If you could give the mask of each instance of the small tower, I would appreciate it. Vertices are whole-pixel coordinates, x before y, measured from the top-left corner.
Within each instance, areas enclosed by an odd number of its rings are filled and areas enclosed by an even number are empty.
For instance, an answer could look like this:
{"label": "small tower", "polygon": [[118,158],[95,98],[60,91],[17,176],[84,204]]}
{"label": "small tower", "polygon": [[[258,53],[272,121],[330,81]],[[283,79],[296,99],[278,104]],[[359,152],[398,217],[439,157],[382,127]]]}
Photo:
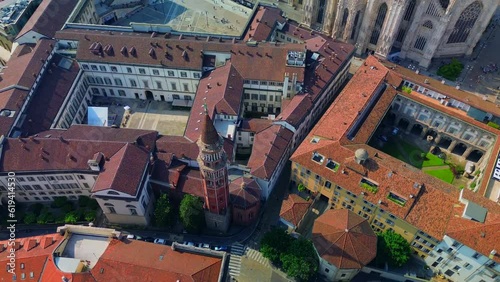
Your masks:
{"label": "small tower", "polygon": [[228,174],[226,165],[227,161],[227,155],[223,148],[223,139],[217,132],[206,110],[201,123],[201,135],[197,142],[199,149],[198,161],[203,182],[205,201],[205,216],[207,227],[221,231],[226,232],[229,226],[230,220],[229,191]]}

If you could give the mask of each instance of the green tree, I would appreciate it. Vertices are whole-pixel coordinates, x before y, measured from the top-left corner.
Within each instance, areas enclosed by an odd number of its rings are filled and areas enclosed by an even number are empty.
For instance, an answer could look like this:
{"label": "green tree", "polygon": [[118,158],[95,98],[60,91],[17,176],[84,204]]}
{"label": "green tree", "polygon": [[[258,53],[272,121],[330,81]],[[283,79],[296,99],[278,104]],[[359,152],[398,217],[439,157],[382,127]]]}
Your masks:
{"label": "green tree", "polygon": [[267,258],[277,265],[280,261],[280,258],[282,254],[286,252],[286,251],[290,245],[292,238],[291,236],[287,234],[285,230],[281,228],[275,228],[264,234],[264,235],[260,243],[260,251],[265,258]]}
{"label": "green tree", "polygon": [[30,212],[26,214],[23,221],[24,221],[25,224],[32,224],[36,222],[37,221],[37,217],[34,212]]}
{"label": "green tree", "polygon": [[459,76],[464,67],[462,63],[456,59],[452,59],[451,63],[449,64],[444,65],[439,68],[437,72],[438,75],[450,80],[455,81]]}
{"label": "green tree", "polygon": [[193,233],[200,233],[203,228],[204,228],[205,224],[205,220],[203,208],[203,202],[198,197],[187,194],[183,197],[180,206],[180,219],[184,227],[188,232]]}
{"label": "green tree", "polygon": [[161,227],[168,227],[172,226],[175,222],[176,216],[167,194],[162,194],[158,199],[155,206],[154,217],[155,225]]}
{"label": "green tree", "polygon": [[285,253],[281,254],[280,261],[281,261],[283,270],[290,276],[304,281],[308,281],[314,276],[318,269],[318,259],[313,245],[311,241],[301,238],[297,239],[293,239],[291,244],[288,248]]}
{"label": "green tree", "polygon": [[63,196],[56,196],[58,197],[54,197],[54,200],[51,206],[53,206],[55,208],[60,208],[64,206],[68,203],[68,201],[67,197]]}
{"label": "green tree", "polygon": [[297,188],[299,192],[302,192],[306,190],[306,188],[301,182],[298,186],[298,188]]}
{"label": "green tree", "polygon": [[79,207],[83,208],[88,206],[91,199],[90,198],[90,197],[82,195],[81,194],[78,198],[78,203]]}
{"label": "green tree", "polygon": [[86,210],[84,214],[84,218],[86,222],[87,221],[91,222],[95,220],[96,216],[96,212],[93,210]]}
{"label": "green tree", "polygon": [[66,214],[64,219],[65,223],[68,223],[73,224],[77,222],[79,218],[77,214],[75,213],[77,212],[70,212]]}
{"label": "green tree", "polygon": [[408,94],[411,94],[412,90],[413,89],[407,86],[402,86],[402,91]]}
{"label": "green tree", "polygon": [[386,261],[389,265],[398,267],[402,266],[407,263],[410,258],[411,253],[411,249],[409,244],[404,237],[396,233],[391,230],[387,230],[382,233],[378,233],[376,264],[379,266],[383,266]]}

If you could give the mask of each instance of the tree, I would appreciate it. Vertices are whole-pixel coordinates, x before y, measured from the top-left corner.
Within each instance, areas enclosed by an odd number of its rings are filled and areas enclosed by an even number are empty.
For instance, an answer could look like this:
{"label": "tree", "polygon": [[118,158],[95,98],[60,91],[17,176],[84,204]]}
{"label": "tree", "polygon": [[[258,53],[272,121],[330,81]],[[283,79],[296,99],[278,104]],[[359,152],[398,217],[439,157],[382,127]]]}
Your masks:
{"label": "tree", "polygon": [[280,263],[280,258],[283,253],[285,253],[291,242],[292,236],[288,235],[284,229],[280,228],[275,228],[265,234],[262,239],[260,243],[260,251],[264,257],[269,259],[275,264]]}
{"label": "tree", "polygon": [[167,194],[163,194],[157,199],[154,213],[154,217],[155,225],[161,227],[168,227],[172,226],[175,222],[175,215],[174,210],[171,204]]}
{"label": "tree", "polygon": [[317,272],[318,268],[318,259],[313,245],[311,241],[301,238],[297,239],[293,239],[286,252],[281,255],[280,260],[281,261],[283,270],[290,276],[304,281],[309,281],[312,276]]}
{"label": "tree", "polygon": [[203,208],[203,203],[198,197],[187,194],[183,197],[180,206],[180,219],[184,227],[188,232],[193,233],[200,233],[203,228],[204,228],[205,224],[205,220]]}
{"label": "tree", "polygon": [[379,266],[383,266],[386,261],[389,265],[398,267],[402,266],[407,263],[410,258],[411,250],[409,243],[407,242],[405,238],[391,230],[387,230],[382,233],[378,233],[376,264]]}
{"label": "tree", "polygon": [[70,212],[66,214],[64,219],[65,223],[68,223],[73,224],[77,222],[79,218],[77,214],[75,213],[77,212]]}
{"label": "tree", "polygon": [[78,204],[80,208],[83,208],[88,206],[91,199],[87,196],[81,195],[78,198]]}
{"label": "tree", "polygon": [[301,192],[305,191],[306,189],[306,188],[301,182],[298,186],[298,191]]}
{"label": "tree", "polygon": [[32,224],[36,222],[37,221],[37,217],[34,212],[30,212],[26,214],[23,221],[24,221],[25,224]]}
{"label": "tree", "polygon": [[86,210],[84,214],[84,219],[87,221],[91,222],[95,220],[96,216],[96,212],[93,210]]}
{"label": "tree", "polygon": [[63,196],[56,196],[58,197],[54,197],[54,200],[51,206],[53,206],[55,208],[60,208],[64,206],[68,203],[68,201],[67,197]]}
{"label": "tree", "polygon": [[440,67],[437,72],[438,75],[450,80],[455,81],[459,76],[464,67],[462,63],[456,59],[452,59],[451,64],[447,64]]}

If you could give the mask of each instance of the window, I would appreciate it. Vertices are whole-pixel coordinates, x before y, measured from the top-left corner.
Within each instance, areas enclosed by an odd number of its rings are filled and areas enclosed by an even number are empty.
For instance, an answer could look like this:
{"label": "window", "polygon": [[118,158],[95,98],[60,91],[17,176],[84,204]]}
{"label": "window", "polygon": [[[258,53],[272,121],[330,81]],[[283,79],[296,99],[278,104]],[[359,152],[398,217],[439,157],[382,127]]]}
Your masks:
{"label": "window", "polygon": [[460,266],[456,265],[453,269],[457,271],[458,271],[462,268]]}
{"label": "window", "polygon": [[450,276],[454,275],[455,272],[449,269],[445,272],[445,275]]}
{"label": "window", "polygon": [[260,95],[259,98],[259,100],[264,101],[268,100],[266,99],[266,95]]}
{"label": "window", "polygon": [[341,278],[345,278],[346,276],[346,274],[344,272],[342,275],[341,273]]}
{"label": "window", "polygon": [[482,11],[482,5],[480,1],[476,1],[471,4],[465,9],[464,9],[459,18],[455,24],[454,28],[448,39],[447,43],[461,43],[466,41],[470,32],[473,28],[476,22]]}
{"label": "window", "polygon": [[175,82],[171,82],[171,90],[176,91],[177,90],[177,86]]}
{"label": "window", "polygon": [[93,84],[95,83],[95,79],[91,76],[89,76],[87,77],[88,83]]}
{"label": "window", "polygon": [[99,67],[100,71],[106,72],[107,70],[105,66],[100,65]]}
{"label": "window", "polygon": [[34,272],[30,272],[30,278],[34,278]]}
{"label": "window", "polygon": [[40,176],[36,178],[40,181],[45,181],[45,178],[41,176]]}
{"label": "window", "polygon": [[116,212],[115,208],[113,207],[107,207],[109,212],[110,213],[115,214]]}
{"label": "window", "polygon": [[188,77],[187,76],[187,73],[185,72],[180,72],[180,76],[184,78]]}
{"label": "window", "polygon": [[128,67],[126,68],[128,73],[133,73],[132,68]]}
{"label": "window", "polygon": [[116,85],[121,86],[123,85],[122,80],[118,78],[115,78],[114,80]]}
{"label": "window", "polygon": [[95,71],[99,70],[97,69],[99,68],[95,65],[91,65],[91,69]]}
{"label": "window", "polygon": [[323,162],[324,158],[323,156],[316,152],[314,152],[312,156],[312,160],[316,162],[321,164]]}
{"label": "window", "polygon": [[388,8],[387,4],[383,3],[379,8],[378,10],[378,14],[374,25],[370,39],[370,43],[374,45],[377,45],[383,26]]}
{"label": "window", "polygon": [[118,95],[123,97],[126,96],[125,91],[123,90],[118,90]]}
{"label": "window", "polygon": [[21,263],[20,266],[21,269],[24,269],[25,267],[24,263]]}
{"label": "window", "polygon": [[118,67],[112,66],[110,67],[112,72],[117,72],[117,68]]}
{"label": "window", "polygon": [[325,268],[325,272],[328,273],[329,273],[330,270],[327,268]]}
{"label": "window", "polygon": [[145,88],[149,88],[149,84],[147,80],[143,80],[143,84]]}
{"label": "window", "polygon": [[180,95],[174,94],[172,96],[174,100],[180,99]]}
{"label": "window", "polygon": [[156,81],[156,88],[158,89],[162,89],[162,85],[160,81]]}
{"label": "window", "polygon": [[34,185],[33,186],[34,190],[43,190],[41,186],[36,184]]}
{"label": "window", "polygon": [[88,184],[89,183],[83,182],[82,185],[86,188],[90,188]]}
{"label": "window", "polygon": [[184,83],[183,86],[184,91],[189,92],[189,87],[187,83]]}
{"label": "window", "polygon": [[129,80],[132,87],[137,87],[137,82],[133,79],[131,79]]}
{"label": "window", "polygon": [[476,254],[475,252],[473,256],[471,256],[475,259],[478,259],[480,256],[480,254],[476,252]]}
{"label": "window", "polygon": [[89,66],[86,64],[82,64],[83,69],[85,70],[89,70]]}
{"label": "window", "polygon": [[332,185],[333,184],[329,181],[326,181],[325,183],[325,187],[328,189],[330,189]]}
{"label": "window", "polygon": [[111,79],[107,77],[104,77],[104,81],[106,85],[112,85]]}
{"label": "window", "polygon": [[145,69],[143,68],[139,68],[139,73],[142,74],[146,74]]}
{"label": "window", "polygon": [[196,72],[194,74],[193,72],[193,77],[196,78],[200,78],[201,76],[201,74]]}
{"label": "window", "polygon": [[174,71],[167,71],[167,75],[170,76],[175,76]]}
{"label": "window", "polygon": [[158,77],[159,73],[159,70],[155,69],[152,70],[153,75],[157,75]]}

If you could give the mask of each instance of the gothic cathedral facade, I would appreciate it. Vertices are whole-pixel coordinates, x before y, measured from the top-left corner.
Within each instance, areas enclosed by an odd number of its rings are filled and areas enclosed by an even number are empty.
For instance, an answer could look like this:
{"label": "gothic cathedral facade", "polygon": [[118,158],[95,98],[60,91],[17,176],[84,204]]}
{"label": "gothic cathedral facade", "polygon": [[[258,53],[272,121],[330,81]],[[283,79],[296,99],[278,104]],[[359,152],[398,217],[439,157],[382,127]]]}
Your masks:
{"label": "gothic cathedral facade", "polygon": [[304,12],[303,22],[311,28],[322,31],[342,41],[356,45],[358,55],[373,53],[382,57],[387,57],[396,55],[403,59],[407,58],[416,61],[423,68],[429,67],[432,59],[443,57],[469,56],[489,24],[499,4],[500,0],[303,0],[302,8]]}

